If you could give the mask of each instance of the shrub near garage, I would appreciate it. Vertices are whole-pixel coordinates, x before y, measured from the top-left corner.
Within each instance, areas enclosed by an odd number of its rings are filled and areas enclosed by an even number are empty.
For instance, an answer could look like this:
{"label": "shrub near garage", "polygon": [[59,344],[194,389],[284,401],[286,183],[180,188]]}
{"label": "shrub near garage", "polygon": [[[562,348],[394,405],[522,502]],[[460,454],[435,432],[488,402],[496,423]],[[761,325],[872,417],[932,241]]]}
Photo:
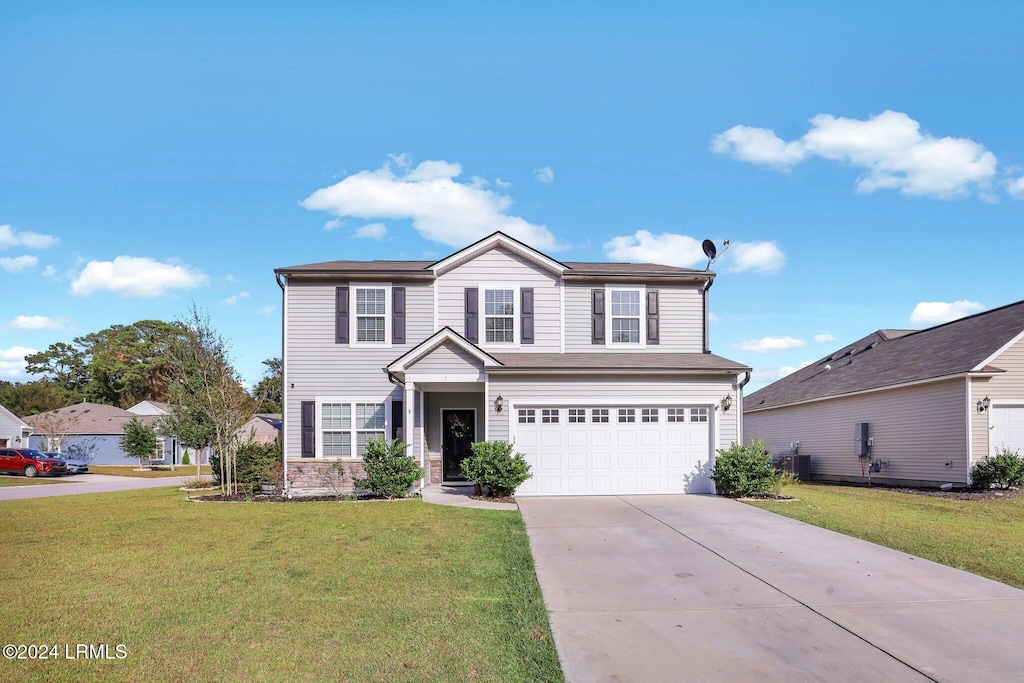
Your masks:
{"label": "shrub near garage", "polygon": [[976,463],[971,476],[973,487],[986,489],[994,487],[1001,489],[1024,486],[1024,460],[1017,451],[1013,451],[1007,448],[1002,448],[994,455],[987,455]]}
{"label": "shrub near garage", "polygon": [[471,444],[472,454],[464,460],[461,465],[463,474],[478,485],[487,487],[489,495],[493,497],[512,496],[516,489],[531,476],[531,468],[520,453],[513,453],[511,444],[504,441],[482,441]]}
{"label": "shrub near garage", "polygon": [[735,497],[776,491],[780,476],[772,464],[770,455],[763,440],[753,440],[747,445],[734,444],[727,450],[719,450],[710,478],[714,481],[719,494]]}

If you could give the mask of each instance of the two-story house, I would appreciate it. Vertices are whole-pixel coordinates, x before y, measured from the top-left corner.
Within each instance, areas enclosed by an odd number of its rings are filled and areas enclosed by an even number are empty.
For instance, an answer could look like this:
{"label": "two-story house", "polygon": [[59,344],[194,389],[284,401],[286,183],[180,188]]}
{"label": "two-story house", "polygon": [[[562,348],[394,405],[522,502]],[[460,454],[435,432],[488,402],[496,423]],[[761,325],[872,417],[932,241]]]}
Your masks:
{"label": "two-story house", "polygon": [[707,471],[716,451],[741,439],[742,390],[751,369],[708,352],[708,298],[714,273],[652,264],[562,263],[499,231],[439,261],[336,261],[276,269],[283,292],[284,422],[283,437],[287,483],[294,489],[321,489],[340,461],[345,471],[344,486],[361,473],[360,459],[369,438],[401,438],[427,473],[424,483],[465,483],[459,464],[476,440],[509,440],[532,464],[532,475],[517,495],[630,494],[712,491]]}

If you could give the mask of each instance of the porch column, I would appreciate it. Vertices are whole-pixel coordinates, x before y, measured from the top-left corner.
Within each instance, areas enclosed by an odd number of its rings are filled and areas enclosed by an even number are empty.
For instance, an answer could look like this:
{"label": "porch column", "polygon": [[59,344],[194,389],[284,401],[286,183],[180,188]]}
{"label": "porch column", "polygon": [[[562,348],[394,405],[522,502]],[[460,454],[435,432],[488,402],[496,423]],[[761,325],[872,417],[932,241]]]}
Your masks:
{"label": "porch column", "polygon": [[[416,442],[415,402],[416,392],[415,383],[410,381],[405,384],[403,407],[404,412],[403,423],[405,431],[404,440],[415,453],[417,447]],[[422,448],[420,449],[420,464],[423,468]],[[421,477],[419,481],[419,487],[423,489],[424,481]]]}

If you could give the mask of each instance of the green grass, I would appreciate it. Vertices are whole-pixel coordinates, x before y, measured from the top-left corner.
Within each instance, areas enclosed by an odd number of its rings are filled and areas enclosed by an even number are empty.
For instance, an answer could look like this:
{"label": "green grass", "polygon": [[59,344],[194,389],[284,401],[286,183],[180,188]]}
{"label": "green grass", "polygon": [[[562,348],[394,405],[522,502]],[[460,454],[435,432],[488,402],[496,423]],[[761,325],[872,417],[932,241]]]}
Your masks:
{"label": "green grass", "polygon": [[[137,471],[138,465],[134,465],[90,465],[89,472],[93,474],[97,474],[132,477],[149,478],[174,477],[196,477],[196,467],[192,465],[176,465],[174,471],[167,469]],[[203,475],[211,474],[210,466],[204,464],[200,469]]]}
{"label": "green grass", "polygon": [[753,502],[749,504],[806,522],[984,576],[1024,589],[1024,496],[1011,500],[961,501],[896,492],[884,489],[808,484],[786,487],[785,493],[799,498],[799,502]]}
{"label": "green grass", "polygon": [[19,475],[9,475],[5,474],[0,476],[0,487],[4,487],[30,485],[52,483],[60,481],[73,481],[73,478],[63,477],[40,477],[30,478]]}
{"label": "green grass", "polygon": [[[122,661],[0,661],[0,680],[80,681],[205,680],[295,681],[310,680],[393,681],[558,681],[561,676],[520,513],[433,506],[419,501],[281,504],[191,503],[179,491],[149,490],[5,502],[0,538],[4,561],[0,563],[0,630],[3,643],[100,643],[128,645],[128,657]],[[53,587],[61,577],[67,584],[58,590]]]}

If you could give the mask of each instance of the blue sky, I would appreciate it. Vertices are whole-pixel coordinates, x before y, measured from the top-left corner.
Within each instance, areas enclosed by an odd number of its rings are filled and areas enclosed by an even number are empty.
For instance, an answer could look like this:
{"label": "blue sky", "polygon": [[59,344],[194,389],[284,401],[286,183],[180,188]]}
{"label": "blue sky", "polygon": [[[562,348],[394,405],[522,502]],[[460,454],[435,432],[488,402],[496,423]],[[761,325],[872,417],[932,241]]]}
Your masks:
{"label": "blue sky", "polygon": [[260,377],[262,359],[280,354],[280,296],[272,268],[333,259],[436,258],[499,227],[526,238],[560,260],[654,260],[702,268],[695,247],[704,237],[732,240],[712,292],[712,351],[756,367],[753,388],[879,328],[919,327],[1024,298],[1020,262],[1024,252],[1024,140],[1020,126],[1024,85],[1024,5],[1012,3],[501,3],[37,3],[0,4],[0,301],[0,379],[23,379],[23,354],[117,323],[181,317],[193,299],[232,342],[240,371],[250,382]]}

